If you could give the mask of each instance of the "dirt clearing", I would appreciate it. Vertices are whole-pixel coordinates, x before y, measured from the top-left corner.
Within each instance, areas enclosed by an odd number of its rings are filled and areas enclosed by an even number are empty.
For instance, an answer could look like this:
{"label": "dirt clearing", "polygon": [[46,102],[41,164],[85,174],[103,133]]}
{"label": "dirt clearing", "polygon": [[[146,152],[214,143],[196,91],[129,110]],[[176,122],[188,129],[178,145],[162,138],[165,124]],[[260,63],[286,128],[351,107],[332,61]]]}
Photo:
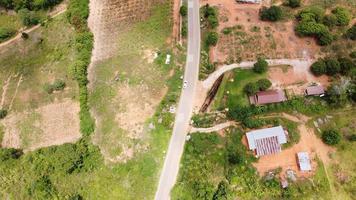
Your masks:
{"label": "dirt clearing", "polygon": [[14,113],[11,114],[3,120],[1,122],[4,127],[4,132],[5,132],[2,143],[2,147],[15,148],[22,148],[26,151],[34,150],[38,148],[78,141],[77,140],[81,137],[79,130],[79,120],[78,116],[79,110],[79,103],[73,101],[69,99],[66,99],[61,102],[56,102],[40,107],[32,112]]}
{"label": "dirt clearing", "polygon": [[[231,0],[201,0],[202,5],[208,4],[217,7],[219,11],[219,24],[218,31],[220,34],[220,38],[216,47],[212,48],[213,62],[223,63],[225,62],[230,63],[242,60],[255,60],[257,57],[262,55],[268,58],[316,58],[319,48],[316,43],[312,38],[300,38],[295,35],[294,30],[295,25],[293,21],[279,22],[274,23],[262,21],[259,18],[259,10],[262,5],[250,4],[241,4]],[[225,28],[232,28],[232,32],[228,34],[223,34],[222,31]]]}
{"label": "dirt clearing", "polygon": [[[306,126],[305,124],[308,118],[304,116],[293,116],[286,114],[281,115],[288,119],[299,123],[298,129],[300,136],[300,141],[296,144],[289,148],[283,149],[281,153],[276,154],[272,155],[263,156],[259,158],[258,162],[253,164],[261,176],[270,171],[281,167],[282,171],[281,175],[284,179],[285,172],[290,169],[296,172],[297,177],[308,177],[312,176],[315,172],[317,168],[317,159],[320,159],[325,165],[331,162],[329,155],[335,151],[335,149],[323,143],[315,134],[313,129]],[[312,171],[308,172],[301,172],[299,169],[296,156],[298,152],[308,152],[311,159]]]}

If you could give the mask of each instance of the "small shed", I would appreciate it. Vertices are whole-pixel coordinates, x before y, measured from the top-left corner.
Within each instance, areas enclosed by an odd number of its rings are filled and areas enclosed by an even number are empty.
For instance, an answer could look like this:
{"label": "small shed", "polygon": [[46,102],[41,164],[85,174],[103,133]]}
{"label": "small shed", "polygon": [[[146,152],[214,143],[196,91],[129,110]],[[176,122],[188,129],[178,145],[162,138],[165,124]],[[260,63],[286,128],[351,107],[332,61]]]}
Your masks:
{"label": "small shed", "polygon": [[323,95],[325,92],[324,88],[322,86],[318,85],[316,86],[310,86],[306,88],[305,93],[308,96],[316,96]]}
{"label": "small shed", "polygon": [[310,161],[309,156],[310,155],[306,152],[300,152],[297,154],[299,166],[301,171],[310,171],[312,170]]}

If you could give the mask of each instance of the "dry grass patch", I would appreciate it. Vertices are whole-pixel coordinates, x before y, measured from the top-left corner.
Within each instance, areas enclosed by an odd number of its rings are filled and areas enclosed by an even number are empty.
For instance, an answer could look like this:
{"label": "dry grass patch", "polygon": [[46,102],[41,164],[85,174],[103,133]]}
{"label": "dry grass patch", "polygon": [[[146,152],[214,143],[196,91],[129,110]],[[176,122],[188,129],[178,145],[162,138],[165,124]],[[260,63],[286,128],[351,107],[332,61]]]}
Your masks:
{"label": "dry grass patch", "polygon": [[27,151],[49,146],[62,144],[77,141],[81,136],[79,129],[79,120],[78,116],[79,108],[79,104],[69,99],[67,99],[62,102],[55,102],[38,108],[38,109],[31,111],[27,111],[19,113],[12,113],[1,122],[4,127],[4,132],[5,132],[2,143],[2,147],[22,148]]}

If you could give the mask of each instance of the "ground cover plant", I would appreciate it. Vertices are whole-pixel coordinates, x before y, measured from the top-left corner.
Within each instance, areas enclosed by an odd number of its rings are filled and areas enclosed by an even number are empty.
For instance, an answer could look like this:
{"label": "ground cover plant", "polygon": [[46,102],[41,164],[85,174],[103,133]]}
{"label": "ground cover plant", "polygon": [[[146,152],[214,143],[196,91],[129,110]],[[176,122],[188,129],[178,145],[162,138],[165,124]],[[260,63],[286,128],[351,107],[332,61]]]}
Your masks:
{"label": "ground cover plant", "polygon": [[263,199],[297,199],[320,198],[328,198],[329,192],[328,182],[321,162],[318,168],[315,177],[303,181],[291,182],[287,189],[281,189],[278,179],[278,172],[271,176],[266,176],[262,175],[262,178],[257,175],[255,169],[251,164],[257,160],[252,155],[248,153],[245,146],[241,142],[243,131],[236,129],[231,129],[222,135],[215,133],[196,133],[192,134],[191,139],[187,142],[182,160],[182,166],[180,169],[179,177],[172,194],[172,199],[233,199],[237,198],[248,199],[262,198]]}

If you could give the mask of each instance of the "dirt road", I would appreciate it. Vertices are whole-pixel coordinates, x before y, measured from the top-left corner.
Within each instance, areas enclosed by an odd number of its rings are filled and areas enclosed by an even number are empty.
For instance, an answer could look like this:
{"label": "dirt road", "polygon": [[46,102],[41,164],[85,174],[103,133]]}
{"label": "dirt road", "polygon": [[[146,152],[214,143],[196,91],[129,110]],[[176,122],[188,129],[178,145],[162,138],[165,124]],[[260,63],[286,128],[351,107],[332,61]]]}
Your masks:
{"label": "dirt road", "polygon": [[[21,39],[22,33],[23,32],[28,34],[32,32],[42,26],[39,24],[37,25],[19,32],[16,36],[2,43],[0,43],[0,49],[3,48],[7,47],[10,43],[11,44],[16,41],[20,39]],[[63,3],[58,5],[53,11],[49,13],[49,16],[52,18],[56,17],[62,14],[66,11],[67,7],[67,5],[64,1]]]}
{"label": "dirt road", "polygon": [[[252,68],[255,61],[243,61],[245,62],[230,64],[232,65],[224,65],[218,68],[216,71],[209,75],[209,77],[205,80],[204,80],[202,85],[204,89],[210,89],[211,87],[218,78],[223,74],[228,71],[232,70],[236,68],[241,68],[243,69]],[[268,59],[266,60],[270,66],[277,65],[290,65],[292,66],[298,71],[304,72],[309,70],[310,65],[315,61],[312,59]],[[312,76],[311,73],[310,76]]]}

